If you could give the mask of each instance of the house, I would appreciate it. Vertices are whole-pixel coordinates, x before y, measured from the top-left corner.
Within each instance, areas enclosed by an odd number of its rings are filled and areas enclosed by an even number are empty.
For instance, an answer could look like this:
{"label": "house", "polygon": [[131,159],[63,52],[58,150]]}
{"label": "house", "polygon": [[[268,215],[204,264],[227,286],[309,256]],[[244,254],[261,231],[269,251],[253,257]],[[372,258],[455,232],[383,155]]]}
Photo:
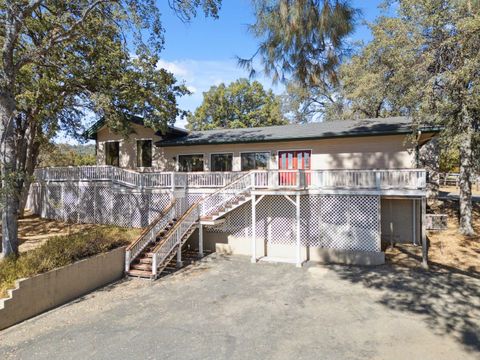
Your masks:
{"label": "house", "polygon": [[[130,225],[139,218],[142,226],[149,225],[144,236],[127,250],[127,269],[133,274],[149,273],[156,277],[159,268],[176,254],[181,262],[181,246],[187,242],[201,251],[205,249],[248,255],[252,260],[291,261],[299,266],[305,261],[328,261],[357,264],[379,264],[384,262],[384,246],[390,243],[406,242],[423,245],[426,262],[425,219],[425,199],[426,171],[417,167],[419,149],[437,133],[433,128],[415,129],[408,117],[340,121],[255,128],[202,131],[189,131],[172,127],[162,133],[145,127],[139,118],[132,123],[133,132],[126,138],[111,132],[101,121],[87,131],[88,138],[96,140],[97,167],[86,169],[45,169],[37,173],[38,178],[36,198],[55,199],[63,217],[85,222],[102,222],[107,208],[112,222]],[[111,192],[112,199],[100,201],[100,190]],[[47,216],[49,211],[55,215],[57,210],[51,207],[37,210]],[[92,202],[96,211],[93,216],[90,209],[80,210]],[[75,207],[73,213],[68,211],[68,203]],[[157,217],[151,215],[154,206]]]}

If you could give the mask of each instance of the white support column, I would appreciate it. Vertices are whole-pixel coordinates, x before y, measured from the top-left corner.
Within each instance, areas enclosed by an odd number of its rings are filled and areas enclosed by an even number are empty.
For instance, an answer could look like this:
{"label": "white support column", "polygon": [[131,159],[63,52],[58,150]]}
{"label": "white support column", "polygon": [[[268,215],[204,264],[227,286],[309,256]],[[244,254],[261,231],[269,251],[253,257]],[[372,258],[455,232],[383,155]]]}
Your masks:
{"label": "white support column", "polygon": [[302,266],[301,249],[301,228],[300,230],[301,223],[300,218],[301,220],[300,207],[300,196],[298,193],[296,196],[296,234],[297,246],[296,263],[297,268]]}
{"label": "white support column", "polygon": [[252,256],[251,255],[251,260],[252,264],[257,262],[256,251],[256,196],[252,194],[252,201],[251,199],[252,207],[252,227],[251,250]]}
{"label": "white support column", "polygon": [[421,204],[422,204],[421,209],[421,229],[422,251],[422,267],[426,269],[428,269],[428,247],[426,233],[426,197],[422,197]]}
{"label": "white support column", "polygon": [[203,226],[201,223],[199,226],[199,254],[198,254],[200,258],[203,257]]}
{"label": "white support column", "polygon": [[412,232],[413,230],[412,237],[412,241],[415,246],[417,243],[417,236],[416,231],[417,233],[416,224],[416,208],[417,204],[416,199],[412,199],[412,221]]}
{"label": "white support column", "polygon": [[177,258],[176,267],[179,268],[183,266],[181,248],[181,244],[179,244],[178,247],[177,254]]}

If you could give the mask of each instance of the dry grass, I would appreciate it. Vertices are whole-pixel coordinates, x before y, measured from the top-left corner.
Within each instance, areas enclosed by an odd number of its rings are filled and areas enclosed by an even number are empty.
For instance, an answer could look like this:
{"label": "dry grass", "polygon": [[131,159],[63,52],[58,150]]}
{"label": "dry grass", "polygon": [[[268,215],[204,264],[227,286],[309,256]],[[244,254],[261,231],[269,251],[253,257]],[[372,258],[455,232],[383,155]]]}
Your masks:
{"label": "dry grass", "polygon": [[[436,213],[444,213],[448,214],[448,229],[440,232],[429,232],[428,236],[430,244],[429,251],[429,260],[431,264],[448,270],[454,270],[471,274],[475,276],[480,276],[480,202],[474,203],[473,216],[474,229],[478,235],[473,237],[467,237],[460,234],[458,230],[459,225],[458,218],[458,201],[450,201],[441,201],[434,207],[430,210]],[[387,249],[386,254],[388,262],[398,265],[413,267],[418,266],[421,259],[421,247],[410,245],[398,245],[393,249]]]}
{"label": "dry grass", "polygon": [[[6,290],[13,287],[15,280],[39,274],[106,251],[128,244],[140,234],[141,229],[127,229],[109,226],[96,225],[76,226],[74,231],[70,229],[70,234],[63,232],[64,223],[54,222],[46,220],[34,220],[44,224],[43,228],[37,230],[37,235],[31,235],[39,239],[29,250],[22,253],[16,258],[8,258],[0,261],[0,298],[6,296]],[[45,233],[53,229],[51,236],[45,237]],[[28,231],[25,226],[21,226],[21,231]]]}
{"label": "dry grass", "polygon": [[[443,186],[443,185],[438,189],[442,192],[457,194],[459,194],[459,188],[455,186]],[[476,185],[472,185],[472,194],[475,196],[480,196],[480,190]]]}

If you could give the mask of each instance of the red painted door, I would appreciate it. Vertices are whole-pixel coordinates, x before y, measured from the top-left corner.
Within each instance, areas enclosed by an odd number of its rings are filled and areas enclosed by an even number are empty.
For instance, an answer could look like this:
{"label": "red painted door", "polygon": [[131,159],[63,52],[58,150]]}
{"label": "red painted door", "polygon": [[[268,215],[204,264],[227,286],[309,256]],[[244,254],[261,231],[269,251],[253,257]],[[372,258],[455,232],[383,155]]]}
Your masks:
{"label": "red painted door", "polygon": [[[279,186],[295,186],[297,179],[297,172],[294,170],[302,169],[306,170],[310,170],[311,164],[311,150],[291,150],[287,151],[279,151],[278,162],[279,160]],[[307,180],[307,184],[311,183],[310,182],[310,174],[306,174]]]}

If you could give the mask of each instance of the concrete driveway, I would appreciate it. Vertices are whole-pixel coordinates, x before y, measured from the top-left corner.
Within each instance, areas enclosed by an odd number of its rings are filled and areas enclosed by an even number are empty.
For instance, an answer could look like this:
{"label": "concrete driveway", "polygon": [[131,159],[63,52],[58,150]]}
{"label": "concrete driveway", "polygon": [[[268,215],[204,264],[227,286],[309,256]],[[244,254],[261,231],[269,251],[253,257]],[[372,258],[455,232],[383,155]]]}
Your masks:
{"label": "concrete driveway", "polygon": [[335,359],[480,359],[480,280],[471,274],[461,274],[442,269],[434,269],[431,273],[387,266],[372,268],[336,266],[308,266],[300,269],[288,264],[251,264],[245,257],[223,257],[212,255],[197,265],[153,283],[139,280],[126,280],[91,294],[77,301],[6,330],[0,333],[0,359]]}

